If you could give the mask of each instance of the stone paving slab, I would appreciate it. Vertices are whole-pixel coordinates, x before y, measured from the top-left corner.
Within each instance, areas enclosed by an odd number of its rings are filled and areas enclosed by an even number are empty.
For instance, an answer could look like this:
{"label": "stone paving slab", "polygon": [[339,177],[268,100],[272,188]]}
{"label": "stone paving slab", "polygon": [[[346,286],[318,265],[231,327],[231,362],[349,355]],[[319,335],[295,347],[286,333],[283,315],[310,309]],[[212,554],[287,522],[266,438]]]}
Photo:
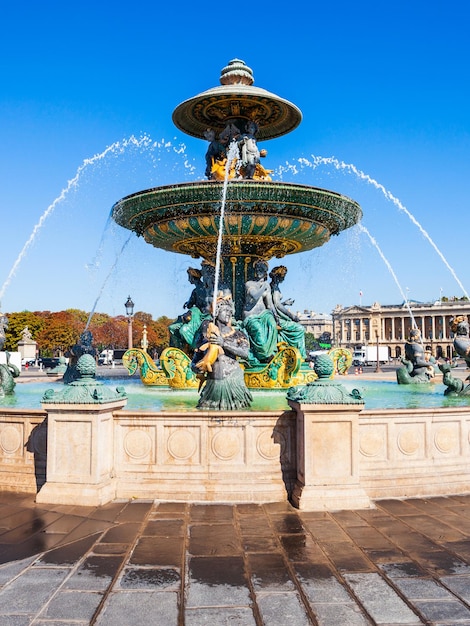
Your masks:
{"label": "stone paving slab", "polygon": [[470,626],[470,496],[377,501],[374,509],[361,511],[301,512],[286,503],[228,505],[142,501],[117,501],[102,507],[53,506],[36,505],[31,495],[0,492],[0,626],[56,626],[87,625],[140,626],[147,623],[180,626],[284,626],[288,624],[323,626],[409,625]]}

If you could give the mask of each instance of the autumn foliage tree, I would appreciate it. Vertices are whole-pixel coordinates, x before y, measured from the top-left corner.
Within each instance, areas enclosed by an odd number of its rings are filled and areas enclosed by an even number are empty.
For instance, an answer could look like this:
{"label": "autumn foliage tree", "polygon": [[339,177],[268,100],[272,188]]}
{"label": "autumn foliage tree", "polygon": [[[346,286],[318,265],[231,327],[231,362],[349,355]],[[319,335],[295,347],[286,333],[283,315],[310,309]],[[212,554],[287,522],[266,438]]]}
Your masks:
{"label": "autumn foliage tree", "polygon": [[6,332],[6,336],[5,349],[9,351],[17,351],[18,347],[18,343],[22,338],[22,331],[27,327],[31,334],[33,339],[39,334],[43,327],[44,323],[44,319],[39,314],[27,311],[8,314],[8,329]]}
{"label": "autumn foliage tree", "polygon": [[[104,313],[94,313],[89,321],[89,316],[86,312],[76,309],[69,309],[59,312],[52,311],[11,313],[7,314],[9,326],[6,332],[6,340],[5,349],[12,351],[16,351],[24,329],[27,326],[42,356],[57,356],[65,353],[80,340],[80,336],[87,326],[93,336],[93,345],[99,353],[104,349],[126,349],[128,345],[128,319],[123,315],[112,317]],[[133,345],[140,348],[145,326],[147,332],[148,350],[150,354],[160,354],[169,344],[169,332],[168,327],[173,320],[163,316],[154,321],[150,313],[137,312],[133,319]]]}
{"label": "autumn foliage tree", "polygon": [[41,355],[46,356],[60,355],[65,353],[70,347],[77,343],[80,336],[81,329],[77,318],[74,314],[67,311],[50,313],[45,317],[43,326],[41,330],[35,338],[38,344]]}

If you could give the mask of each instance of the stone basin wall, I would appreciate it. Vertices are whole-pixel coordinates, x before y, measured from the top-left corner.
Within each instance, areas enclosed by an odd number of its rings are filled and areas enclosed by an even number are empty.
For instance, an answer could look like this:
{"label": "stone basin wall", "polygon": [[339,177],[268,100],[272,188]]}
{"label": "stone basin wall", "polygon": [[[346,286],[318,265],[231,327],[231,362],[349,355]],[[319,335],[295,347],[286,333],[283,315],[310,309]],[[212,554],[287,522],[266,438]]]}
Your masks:
{"label": "stone basin wall", "polygon": [[[46,446],[47,431],[42,425],[47,416],[46,412],[42,410],[10,409],[4,409],[0,407],[0,489],[17,492],[37,492],[36,475],[42,462],[43,471],[45,468]],[[37,451],[35,456],[33,449]]]}
{"label": "stone basin wall", "polygon": [[372,499],[391,497],[436,496],[470,492],[470,407],[449,408],[421,409],[365,410],[360,414],[359,431],[360,480],[363,487]]}
{"label": "stone basin wall", "polygon": [[[36,493],[37,502],[99,505],[116,498],[139,498],[169,501],[244,502],[283,501],[294,494],[294,501],[301,508],[320,510],[373,506],[373,500],[383,498],[442,496],[470,492],[470,409],[466,407],[430,409],[359,410],[352,422],[340,407],[305,405],[292,410],[265,412],[242,412],[166,411],[155,413],[111,409],[109,416],[92,411],[91,416],[61,407],[58,416],[49,415],[46,427],[46,412],[40,410],[0,409],[0,490]],[[46,434],[49,442],[47,483],[43,486],[37,475],[44,471]],[[311,425],[311,434],[304,435],[298,425],[303,421]],[[317,460],[323,458],[328,468],[318,467]],[[310,473],[306,478],[300,469],[302,463]],[[306,409],[299,420],[296,411]]]}

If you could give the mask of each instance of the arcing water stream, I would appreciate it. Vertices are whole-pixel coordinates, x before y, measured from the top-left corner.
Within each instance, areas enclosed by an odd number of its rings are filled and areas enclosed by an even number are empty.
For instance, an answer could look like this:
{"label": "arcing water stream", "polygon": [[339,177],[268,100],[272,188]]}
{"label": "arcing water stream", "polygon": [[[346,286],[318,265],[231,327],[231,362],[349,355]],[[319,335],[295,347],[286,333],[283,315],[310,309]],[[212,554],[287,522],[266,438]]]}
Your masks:
{"label": "arcing water stream", "polygon": [[[90,158],[86,158],[78,168],[73,178],[69,180],[67,186],[63,189],[59,195],[46,209],[33,229],[30,236],[21,250],[0,290],[0,306],[5,293],[17,271],[19,266],[38,235],[47,219],[72,190],[77,188],[84,172],[102,160],[109,155],[120,155],[130,148],[143,148],[150,151],[156,148],[167,147],[172,145],[163,140],[160,142],[153,141],[147,134],[139,138],[132,136],[126,139],[115,142],[100,153]],[[185,160],[184,167],[188,169],[195,169]],[[177,153],[184,152],[184,147],[174,148]]]}
{"label": "arcing water stream", "polygon": [[382,251],[374,237],[370,233],[362,224],[358,224],[357,226],[361,232],[367,235],[369,239],[372,244],[376,249],[385,264],[396,284],[403,298],[409,313],[410,317],[412,321],[412,328],[418,328],[415,320],[407,297],[404,292],[392,267]]}
{"label": "arcing water stream", "polygon": [[225,174],[223,188],[222,192],[221,207],[219,219],[219,224],[217,244],[216,255],[215,274],[214,289],[212,307],[212,313],[214,320],[216,316],[216,306],[218,290],[221,259],[221,252],[223,236],[223,231],[225,212],[227,189],[229,178],[229,173],[233,160],[239,158],[239,151],[237,141],[232,141],[229,147],[225,168]]}
{"label": "arcing water stream", "polygon": [[125,241],[115,258],[115,260],[108,273],[103,283],[96,299],[91,310],[84,330],[86,331],[89,326],[97,305],[100,299],[104,289],[109,279],[112,275],[124,251],[127,246],[133,235],[132,232]]}
{"label": "arcing water stream", "polygon": [[[468,293],[465,289],[462,283],[438,247],[428,233],[405,206],[382,185],[352,164],[348,164],[333,157],[322,157],[312,155],[313,162],[303,158],[299,158],[297,162],[302,167],[309,167],[314,169],[321,165],[332,165],[335,169],[345,171],[353,174],[358,178],[365,181],[377,189],[401,211],[405,213],[412,222],[419,230],[438,255],[457,283],[465,296],[470,299]],[[277,170],[280,175],[285,171],[290,171],[297,174],[297,165],[286,164]]]}

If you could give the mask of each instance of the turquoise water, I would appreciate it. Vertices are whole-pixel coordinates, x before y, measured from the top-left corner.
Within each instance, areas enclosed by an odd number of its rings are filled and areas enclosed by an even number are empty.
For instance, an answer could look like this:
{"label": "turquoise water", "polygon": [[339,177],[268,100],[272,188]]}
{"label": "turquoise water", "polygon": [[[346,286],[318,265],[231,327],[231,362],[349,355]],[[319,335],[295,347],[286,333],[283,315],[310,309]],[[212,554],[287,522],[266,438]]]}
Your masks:
{"label": "turquoise water", "polygon": [[361,381],[353,380],[340,381],[347,390],[358,389],[365,400],[365,409],[387,408],[391,409],[400,408],[424,408],[454,406],[470,406],[470,396],[454,397],[448,397],[443,394],[447,387],[442,384],[432,384],[400,385],[393,381]]}
{"label": "turquoise water", "polygon": [[[365,401],[365,409],[382,408],[419,408],[449,406],[470,406],[470,397],[449,398],[444,396],[445,386],[441,384],[411,385],[399,385],[394,381],[376,381],[345,378],[338,380],[349,391],[358,389]],[[176,409],[187,410],[194,409],[199,397],[197,391],[182,391],[145,386],[138,380],[114,379],[99,379],[103,383],[113,388],[123,385],[129,398],[125,410],[155,410]],[[43,381],[39,383],[17,383],[14,395],[0,399],[0,407],[40,409],[42,396],[47,389],[59,391],[64,383]],[[285,391],[273,390],[275,391],[253,391],[254,400],[252,410],[277,410],[288,409]]]}

